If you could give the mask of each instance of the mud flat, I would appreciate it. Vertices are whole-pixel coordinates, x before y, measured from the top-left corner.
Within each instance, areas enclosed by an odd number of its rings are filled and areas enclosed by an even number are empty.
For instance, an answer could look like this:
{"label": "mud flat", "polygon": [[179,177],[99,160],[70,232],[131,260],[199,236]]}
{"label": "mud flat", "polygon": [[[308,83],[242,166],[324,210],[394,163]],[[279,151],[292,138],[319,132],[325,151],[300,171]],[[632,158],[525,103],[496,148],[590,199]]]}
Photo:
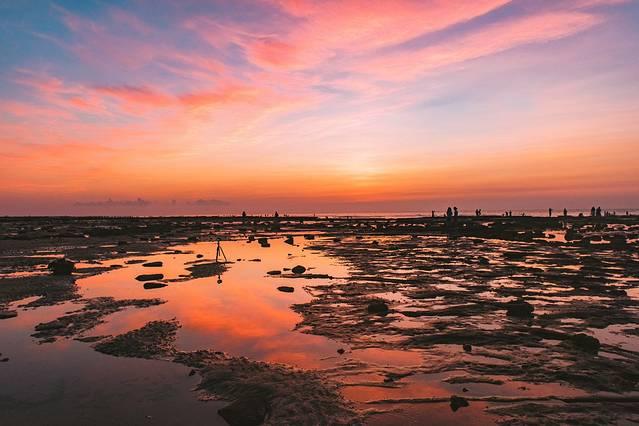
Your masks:
{"label": "mud flat", "polygon": [[[188,218],[0,218],[0,323],[14,339],[33,339],[34,345],[24,343],[24,356],[74,341],[78,351],[98,365],[101,356],[140,359],[179,366],[199,382],[192,397],[214,408],[206,420],[215,424],[392,424],[407,422],[447,424],[613,424],[639,422],[639,217],[594,218],[462,217],[449,224],[440,218]],[[0,370],[21,363],[11,352],[11,340],[0,331]],[[69,275],[53,275],[47,265],[63,256],[76,264]],[[222,264],[210,256],[219,237],[230,258]],[[134,278],[153,273],[153,285],[146,286]],[[0,397],[16,397],[9,386]],[[20,419],[20,411],[13,409],[11,420]]]}

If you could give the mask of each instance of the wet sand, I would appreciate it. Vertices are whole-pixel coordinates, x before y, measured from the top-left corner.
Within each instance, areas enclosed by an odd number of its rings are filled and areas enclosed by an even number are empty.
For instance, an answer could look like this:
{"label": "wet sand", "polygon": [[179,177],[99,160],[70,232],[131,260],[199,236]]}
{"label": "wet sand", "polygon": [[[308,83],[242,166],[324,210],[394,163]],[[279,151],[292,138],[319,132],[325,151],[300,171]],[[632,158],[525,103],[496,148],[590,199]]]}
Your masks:
{"label": "wet sand", "polygon": [[[198,218],[0,218],[0,359],[0,423],[69,424],[68,413],[77,413],[78,423],[112,424],[113,417],[126,424],[222,424],[264,420],[268,424],[536,424],[540,422],[584,424],[631,424],[639,421],[639,217],[577,218],[461,217],[453,223],[431,218]],[[46,265],[63,255],[77,263],[72,275],[53,275]],[[214,263],[216,239],[220,238],[229,262]],[[292,272],[297,265],[304,266],[302,274]]]}

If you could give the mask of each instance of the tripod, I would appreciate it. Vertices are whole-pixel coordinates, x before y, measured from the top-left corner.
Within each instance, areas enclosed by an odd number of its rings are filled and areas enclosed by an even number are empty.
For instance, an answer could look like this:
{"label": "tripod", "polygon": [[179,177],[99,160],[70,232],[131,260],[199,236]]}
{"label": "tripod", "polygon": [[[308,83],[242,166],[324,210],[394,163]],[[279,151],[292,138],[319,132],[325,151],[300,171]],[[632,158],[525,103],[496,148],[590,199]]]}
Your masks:
{"label": "tripod", "polygon": [[225,263],[228,262],[227,258],[220,244],[220,238],[217,238],[217,245],[215,262],[218,263],[220,262],[217,260],[221,257],[223,258]]}

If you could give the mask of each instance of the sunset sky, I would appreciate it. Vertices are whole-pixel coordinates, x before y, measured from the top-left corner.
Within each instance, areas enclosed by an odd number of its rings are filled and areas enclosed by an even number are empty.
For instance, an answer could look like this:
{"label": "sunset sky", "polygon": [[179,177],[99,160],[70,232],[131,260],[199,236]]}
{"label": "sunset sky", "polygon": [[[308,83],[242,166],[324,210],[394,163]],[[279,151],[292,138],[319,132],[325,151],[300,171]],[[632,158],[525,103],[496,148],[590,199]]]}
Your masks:
{"label": "sunset sky", "polygon": [[324,0],[208,0],[62,1],[0,0],[0,214],[156,214],[260,212],[426,211],[455,204],[464,209],[568,207],[639,207],[639,0]]}

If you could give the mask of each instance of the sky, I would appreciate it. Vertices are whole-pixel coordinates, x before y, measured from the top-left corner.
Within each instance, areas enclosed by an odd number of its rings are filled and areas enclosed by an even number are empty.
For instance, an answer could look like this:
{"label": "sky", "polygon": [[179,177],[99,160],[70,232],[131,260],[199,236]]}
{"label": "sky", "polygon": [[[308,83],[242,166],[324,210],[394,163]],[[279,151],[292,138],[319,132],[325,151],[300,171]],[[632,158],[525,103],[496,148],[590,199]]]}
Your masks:
{"label": "sky", "polygon": [[83,1],[0,0],[0,215],[95,214],[167,214],[256,213],[432,211],[455,205],[464,210],[555,208],[639,207],[639,0],[181,0]]}

